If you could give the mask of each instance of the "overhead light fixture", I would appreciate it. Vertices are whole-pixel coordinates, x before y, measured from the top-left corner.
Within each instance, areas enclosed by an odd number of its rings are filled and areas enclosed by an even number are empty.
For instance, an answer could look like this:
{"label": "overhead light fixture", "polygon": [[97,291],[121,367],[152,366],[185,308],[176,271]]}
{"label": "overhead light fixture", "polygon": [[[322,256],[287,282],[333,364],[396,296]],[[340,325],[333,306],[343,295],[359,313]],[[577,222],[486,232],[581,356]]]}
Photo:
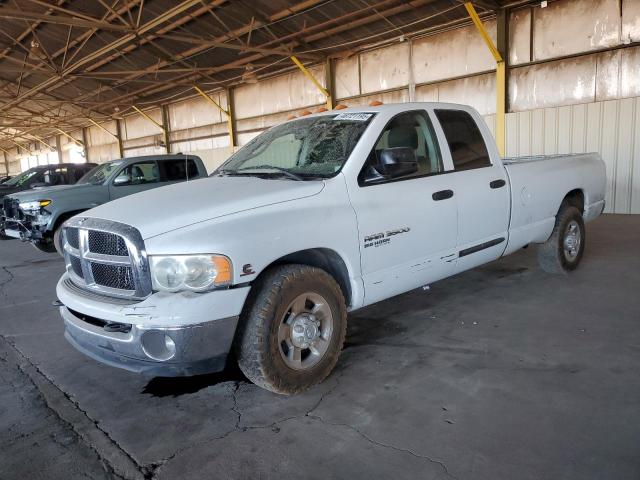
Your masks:
{"label": "overhead light fixture", "polygon": [[254,73],[254,68],[252,64],[247,64],[245,68],[245,72],[242,75],[242,80],[246,83],[248,83],[253,84],[258,83],[258,78],[255,72]]}

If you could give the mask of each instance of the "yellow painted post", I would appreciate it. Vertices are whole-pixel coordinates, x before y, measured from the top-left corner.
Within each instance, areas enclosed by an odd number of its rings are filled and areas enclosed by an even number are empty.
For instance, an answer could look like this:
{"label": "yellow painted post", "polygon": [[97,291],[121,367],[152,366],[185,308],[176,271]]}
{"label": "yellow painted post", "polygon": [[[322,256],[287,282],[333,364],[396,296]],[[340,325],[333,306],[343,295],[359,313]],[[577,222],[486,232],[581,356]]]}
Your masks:
{"label": "yellow painted post", "polygon": [[464,5],[469,15],[496,62],[496,108],[495,137],[498,150],[502,157],[505,153],[505,139],[506,91],[506,68],[505,61],[493,42],[477,13],[471,2],[466,2]]}
{"label": "yellow painted post", "polygon": [[225,109],[209,95],[196,85],[194,85],[194,89],[204,98],[218,109],[227,117],[228,131],[229,136],[230,140],[230,148],[232,153],[235,146],[235,135],[232,108],[232,99],[231,97],[232,93],[230,89],[226,90],[228,108]]}
{"label": "yellow painted post", "polygon": [[321,85],[320,83],[313,75],[298,59],[294,54],[290,58],[302,72],[305,76],[311,80],[318,89],[326,98],[326,104],[328,109],[332,109],[332,100],[330,92]]}

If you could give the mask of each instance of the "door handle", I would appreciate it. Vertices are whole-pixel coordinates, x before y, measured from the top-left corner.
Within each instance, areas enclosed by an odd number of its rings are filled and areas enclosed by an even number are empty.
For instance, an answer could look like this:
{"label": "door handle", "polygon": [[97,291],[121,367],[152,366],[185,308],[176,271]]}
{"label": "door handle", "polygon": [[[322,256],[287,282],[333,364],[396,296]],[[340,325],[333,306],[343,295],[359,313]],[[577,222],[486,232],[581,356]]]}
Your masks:
{"label": "door handle", "polygon": [[443,190],[433,193],[432,196],[433,200],[436,201],[444,200],[450,198],[455,194],[452,190]]}
{"label": "door handle", "polygon": [[490,182],[490,188],[495,189],[500,188],[506,185],[506,183],[504,179],[500,179],[498,180],[494,180]]}

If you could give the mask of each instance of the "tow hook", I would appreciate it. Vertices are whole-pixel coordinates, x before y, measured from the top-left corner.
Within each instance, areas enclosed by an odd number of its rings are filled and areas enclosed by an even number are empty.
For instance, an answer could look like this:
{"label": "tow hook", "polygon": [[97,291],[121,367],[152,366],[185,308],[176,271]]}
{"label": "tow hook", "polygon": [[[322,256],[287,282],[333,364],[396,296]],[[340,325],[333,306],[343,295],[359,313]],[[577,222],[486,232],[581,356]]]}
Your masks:
{"label": "tow hook", "polygon": [[56,300],[52,302],[52,306],[56,307],[60,307],[65,305],[58,299],[56,299]]}

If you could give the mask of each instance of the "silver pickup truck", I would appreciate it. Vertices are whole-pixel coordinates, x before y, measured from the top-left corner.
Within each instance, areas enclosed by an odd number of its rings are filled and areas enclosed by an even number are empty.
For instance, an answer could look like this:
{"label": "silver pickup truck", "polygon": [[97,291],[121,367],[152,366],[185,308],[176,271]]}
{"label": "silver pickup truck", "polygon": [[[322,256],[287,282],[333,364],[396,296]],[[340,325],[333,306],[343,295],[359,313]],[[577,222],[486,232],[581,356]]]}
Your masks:
{"label": "silver pickup truck", "polygon": [[118,198],[179,182],[206,177],[207,173],[201,158],[191,155],[175,154],[137,157],[115,160],[105,163],[86,173],[76,184],[43,188],[5,197],[3,227],[5,235],[31,242],[38,249],[47,252],[58,251],[61,255],[60,238],[61,227],[64,221],[79,213]]}
{"label": "silver pickup truck", "polygon": [[222,369],[232,347],[244,375],[260,386],[279,393],[295,393],[325,379],[337,362],[346,333],[347,313],[494,260],[535,243],[542,269],[556,273],[568,273],[579,265],[585,248],[585,224],[603,212],[605,193],[605,165],[597,153],[501,160],[491,134],[481,116],[468,106],[440,103],[406,103],[325,112],[295,119],[267,130],[238,151],[208,179],[148,192],[106,204],[66,221],[63,238],[67,271],[56,286],[67,339],[82,352],[109,365],[157,376],[189,375]]}

